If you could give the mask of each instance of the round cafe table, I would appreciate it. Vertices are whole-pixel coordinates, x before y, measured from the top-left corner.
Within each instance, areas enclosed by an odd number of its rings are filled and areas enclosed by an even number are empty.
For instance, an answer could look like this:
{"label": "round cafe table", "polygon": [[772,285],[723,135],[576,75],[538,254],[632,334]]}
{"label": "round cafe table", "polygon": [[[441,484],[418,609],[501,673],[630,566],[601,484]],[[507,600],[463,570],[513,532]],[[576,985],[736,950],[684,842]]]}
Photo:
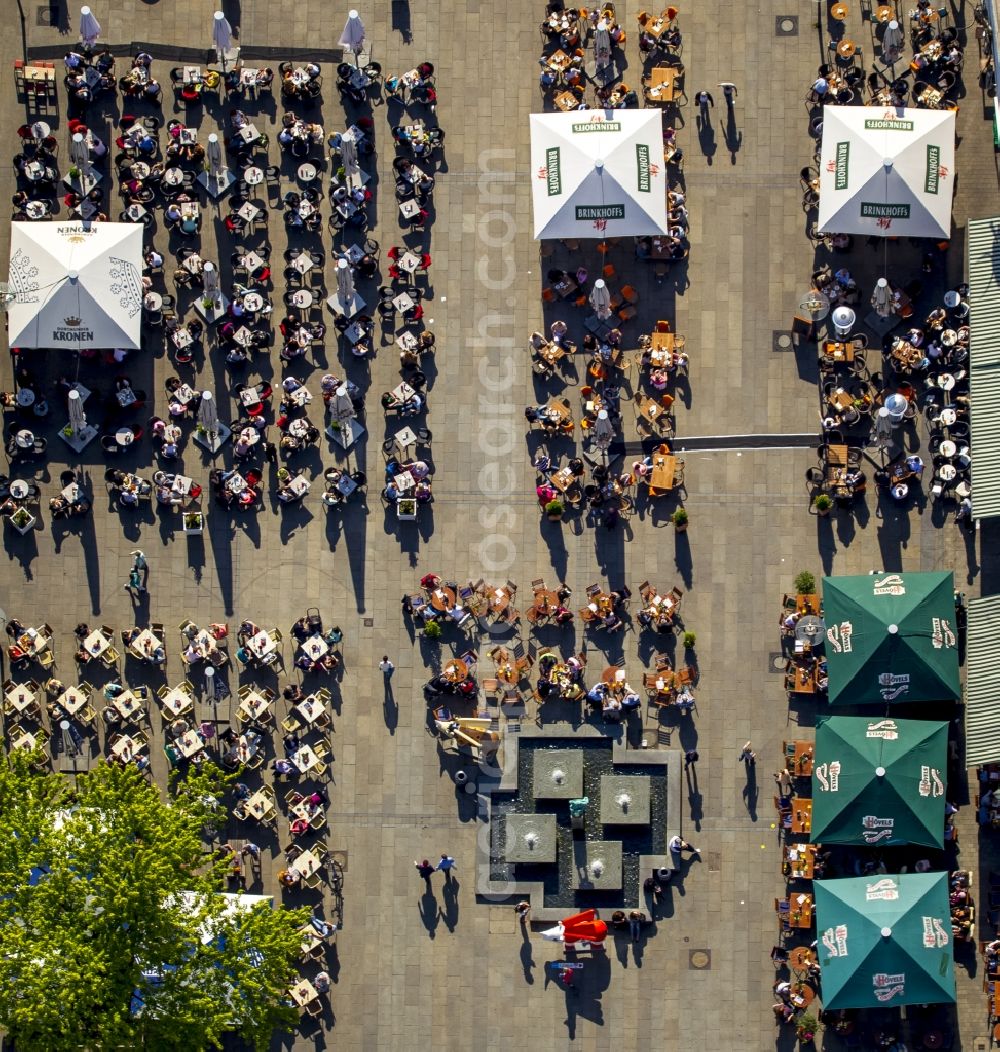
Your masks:
{"label": "round cafe table", "polygon": [[16,445],[20,448],[25,449],[32,448],[34,444],[34,434],[29,430],[23,429],[18,431],[15,437]]}
{"label": "round cafe table", "polygon": [[955,329],[945,329],[941,335],[941,344],[947,347],[953,347],[958,341],[958,335]]}
{"label": "round cafe table", "polygon": [[136,161],[131,164],[131,174],[137,179],[142,180],[150,176],[151,168],[147,162]]}
{"label": "round cafe table", "polygon": [[823,619],[815,615],[805,615],[795,624],[795,640],[815,646],[822,644],[825,630],[825,623]]}
{"label": "round cafe table", "polygon": [[951,373],[942,373],[937,378],[936,382],[938,387],[946,391],[953,389],[956,383],[955,378]]}
{"label": "round cafe table", "polygon": [[940,421],[942,425],[949,426],[955,423],[957,419],[957,413],[955,409],[950,407],[941,410]]}
{"label": "round cafe table", "polygon": [[299,166],[297,175],[300,181],[305,182],[311,182],[316,179],[318,172],[316,166],[308,161]]}
{"label": "round cafe table", "polygon": [[468,666],[463,660],[456,658],[448,662],[443,669],[443,676],[448,682],[457,683],[464,681],[468,673]]}
{"label": "round cafe table", "polygon": [[143,302],[145,309],[152,312],[159,311],[162,307],[162,295],[156,292],[152,291],[145,294]]}
{"label": "round cafe table", "polygon": [[847,3],[839,2],[832,5],[830,9],[830,17],[841,22],[845,20],[850,12]]}
{"label": "round cafe table", "polygon": [[[454,590],[444,585],[440,585],[429,592],[429,596],[430,602],[433,608],[439,611],[444,611],[454,608],[456,601],[456,595]],[[441,597],[436,593],[442,592]]]}
{"label": "round cafe table", "polygon": [[260,294],[255,292],[251,292],[244,295],[243,302],[244,309],[250,312],[258,312],[264,305],[264,297]]}
{"label": "round cafe table", "polygon": [[122,446],[129,446],[134,440],[135,436],[131,429],[125,428],[121,428],[116,431],[115,436],[116,442]]}
{"label": "round cafe table", "polygon": [[16,398],[18,406],[25,408],[32,406],[35,401],[35,395],[34,391],[27,387],[23,387],[18,390]]}
{"label": "round cafe table", "polygon": [[892,5],[879,5],[875,12],[875,16],[878,22],[883,24],[893,20],[895,15]]}
{"label": "round cafe table", "polygon": [[954,488],[957,495],[962,498],[968,497],[971,493],[971,484],[966,480],[960,480],[955,486]]}
{"label": "round cafe table", "polygon": [[250,166],[244,172],[244,179],[248,185],[260,185],[264,180],[264,172],[260,167],[254,166]]}
{"label": "round cafe table", "polygon": [[28,201],[25,205],[25,213],[29,219],[41,219],[46,217],[49,213],[48,207],[44,201]]}
{"label": "round cafe table", "polygon": [[290,298],[292,304],[297,307],[303,309],[311,306],[313,298],[310,290],[302,289],[294,291]]}
{"label": "round cafe table", "polygon": [[848,59],[853,57],[857,49],[857,46],[854,41],[844,37],[837,45],[837,56],[843,59]]}
{"label": "round cafe table", "polygon": [[162,176],[162,181],[168,185],[173,186],[180,185],[183,181],[184,177],[184,173],[182,169],[178,167],[170,167],[165,169]]}
{"label": "round cafe table", "polygon": [[9,492],[12,497],[18,500],[26,498],[30,492],[30,488],[27,482],[21,479],[15,479],[9,485]]}
{"label": "round cafe table", "polygon": [[50,137],[51,131],[50,125],[43,121],[36,121],[31,126],[31,131],[34,138],[40,140]]}
{"label": "round cafe table", "polygon": [[939,478],[940,478],[944,481],[952,481],[957,475],[957,468],[952,464],[945,463],[940,465],[937,472]]}
{"label": "round cafe table", "polygon": [[950,440],[943,440],[938,447],[938,453],[940,456],[949,458],[955,456],[957,449],[956,443]]}

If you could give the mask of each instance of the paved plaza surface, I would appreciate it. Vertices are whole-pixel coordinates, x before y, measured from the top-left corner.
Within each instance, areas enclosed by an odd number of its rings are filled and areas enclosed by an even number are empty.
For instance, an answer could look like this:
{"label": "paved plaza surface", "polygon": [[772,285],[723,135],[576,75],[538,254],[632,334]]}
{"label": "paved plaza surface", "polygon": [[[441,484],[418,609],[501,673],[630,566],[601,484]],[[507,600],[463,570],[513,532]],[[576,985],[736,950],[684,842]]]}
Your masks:
{"label": "paved plaza surface", "polygon": [[[527,349],[527,335],[558,315],[543,312],[539,295],[545,268],[532,237],[527,114],[543,108],[537,80],[542,2],[417,1],[361,8],[376,59],[391,73],[431,60],[437,68],[438,121],[447,133],[424,250],[433,255],[424,322],[437,338],[429,395],[435,499],[415,529],[398,525],[379,501],[384,423],[377,396],[399,382],[397,350],[387,343],[367,374],[352,363],[348,374],[368,387],[367,438],[349,459],[371,479],[367,501],[326,518],[315,489],[302,507],[283,512],[271,495],[255,518],[233,520],[206,500],[209,524],[203,542],[187,540],[169,512],[138,521],[121,515],[104,493],[104,463],[95,442],[81,458],[96,500],[81,528],[52,524],[45,506],[67,464],[51,417],[40,528],[25,540],[5,531],[0,600],[7,615],[55,627],[60,676],[74,677],[71,630],[80,619],[121,628],[147,617],[168,625],[168,682],[183,678],[174,625],[249,618],[284,630],[311,605],[344,630],[344,669],[335,681],[328,844],[346,855],[343,928],[330,959],[329,1011],[280,1041],[286,1047],[501,1049],[769,1048],[775,1043],[769,953],[778,929],[771,903],[784,889],[770,792],[782,741],[816,713],[787,705],[778,666],[778,605],[796,573],[955,569],[956,587],[970,595],[996,588],[995,533],[965,533],[927,504],[903,512],[881,505],[871,487],[865,515],[810,516],[804,476],[818,445],[753,449],[723,438],[685,456],[690,530],[675,536],[664,511],[643,511],[613,534],[571,517],[560,525],[539,520],[522,408],[537,399]],[[458,765],[428,731],[421,687],[440,655],[411,636],[400,615],[400,597],[430,570],[460,580],[567,581],[579,598],[589,582],[683,587],[685,625],[697,633],[698,709],[692,720],[651,743],[698,749],[697,779],[687,782],[683,834],[702,851],[659,906],[641,944],[608,939],[607,953],[587,960],[575,994],[547,980],[545,964],[561,957],[557,944],[523,939],[510,905],[475,901],[475,839],[486,835],[475,799],[458,791],[451,777]],[[681,111],[691,258],[658,287],[624,242],[608,258],[640,293],[639,316],[626,331],[630,346],[661,317],[687,336],[691,393],[676,413],[679,450],[686,436],[818,435],[815,347],[775,350],[815,267],[797,174],[813,157],[802,100],[824,53],[816,3],[736,5],[711,1],[680,12],[688,97],[705,86],[715,93],[714,137],[697,135],[692,105]],[[154,45],[165,119],[175,115],[168,75],[172,47],[208,46],[213,4],[205,0],[119,1],[95,12],[111,45],[137,39]],[[941,290],[962,277],[965,217],[991,213],[996,186],[990,128],[974,81],[960,111],[954,247],[927,287]],[[225,8],[245,47],[303,52],[333,50],[347,11],[316,2],[250,0]],[[375,106],[379,219],[371,234],[386,248],[401,241],[391,177],[390,109]],[[958,968],[962,1049],[986,1030],[981,979]],[[157,342],[125,367],[163,410],[163,381],[177,368]],[[40,6],[24,6],[26,45],[56,54],[76,37],[39,23]],[[631,630],[602,645],[638,679],[649,655],[648,641]],[[230,831],[265,846],[261,881],[250,889],[277,894],[278,840],[234,824]],[[150,559],[149,599],[136,609],[122,587],[136,546]],[[233,240],[207,207],[200,252],[227,268]],[[444,852],[458,859],[451,889],[436,875],[427,894],[412,861]],[[864,291],[881,271],[883,248],[858,245],[848,263]],[[617,15],[628,32],[626,82],[639,82],[634,3],[621,3]],[[918,254],[906,243],[888,247],[890,275],[904,282],[916,274]],[[0,125],[11,155],[25,114],[8,85]],[[196,376],[229,411],[225,372],[215,352]],[[346,123],[328,63],[321,120],[329,132]],[[605,656],[577,624],[558,639],[566,654],[587,645],[592,667]],[[969,808],[961,814],[961,865],[975,869],[976,828]],[[736,137],[727,131],[719,81],[737,83]],[[759,757],[755,790],[736,755],[750,737]],[[246,105],[261,126],[281,118],[277,85],[273,102]],[[205,484],[210,467],[188,442],[183,470]],[[270,211],[269,232],[275,259],[286,246],[280,212]],[[228,110],[211,104],[195,111],[206,135]],[[154,717],[153,774],[165,782],[158,715]],[[376,663],[384,652],[397,664],[389,698]],[[5,67],[22,54],[15,33],[0,39]],[[854,9],[849,26],[870,53],[869,30]],[[597,271],[600,258],[585,242],[574,261]],[[73,365],[56,350],[46,370],[52,379]],[[568,306],[559,312],[579,336],[584,312]],[[66,163],[65,99],[54,123]],[[324,440],[312,470],[339,462]],[[794,36],[775,33],[781,15],[798,19]],[[135,464],[151,474],[152,452],[144,441]],[[274,352],[258,372],[282,378]],[[9,200],[14,179],[5,165],[0,190]],[[329,367],[338,370],[332,327],[327,342]],[[976,46],[970,35],[967,69],[975,70]],[[153,236],[162,252],[169,244],[161,225]],[[0,256],[7,252],[9,230],[0,227]],[[0,379],[10,389],[10,361],[3,361]],[[625,438],[637,438],[626,407]],[[319,901],[293,891],[289,903]],[[272,298],[285,291],[279,270]]]}

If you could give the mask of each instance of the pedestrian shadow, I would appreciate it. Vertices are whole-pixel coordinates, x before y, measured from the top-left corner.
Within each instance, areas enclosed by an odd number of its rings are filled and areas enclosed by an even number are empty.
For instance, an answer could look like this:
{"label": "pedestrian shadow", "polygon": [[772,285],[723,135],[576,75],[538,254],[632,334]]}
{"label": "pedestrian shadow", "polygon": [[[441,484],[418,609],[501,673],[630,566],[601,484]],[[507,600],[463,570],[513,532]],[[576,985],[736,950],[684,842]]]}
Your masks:
{"label": "pedestrian shadow", "polygon": [[693,764],[686,773],[687,777],[687,782],[690,817],[695,826],[696,831],[700,831],[700,823],[703,816],[703,809],[702,805],[703,797],[699,790],[696,770]]}
{"label": "pedestrian shadow", "polygon": [[743,139],[742,132],[737,128],[734,109],[729,107],[727,113],[727,118],[723,134],[726,147],[730,151],[731,164],[736,165],[736,155],[741,148]]}
{"label": "pedestrian shadow", "polygon": [[746,782],[742,794],[748,813],[752,821],[756,822],[758,818],[757,811],[757,805],[759,793],[759,788],[756,775],[756,764],[746,763]]}
{"label": "pedestrian shadow", "polygon": [[529,925],[525,923],[521,925],[522,935],[522,943],[519,952],[520,960],[525,981],[529,985],[533,985],[534,981],[532,973],[532,969],[536,967],[533,956]]}
{"label": "pedestrian shadow", "polygon": [[460,886],[458,880],[454,878],[449,879],[445,878],[442,889],[442,894],[444,901],[444,907],[439,910],[439,914],[449,932],[454,932],[457,925],[459,911],[458,894]]}
{"label": "pedestrian shadow", "polygon": [[427,887],[420,900],[419,909],[421,920],[432,940],[435,936],[439,918],[439,909],[436,899],[428,881]]}
{"label": "pedestrian shadow", "polygon": [[699,115],[696,120],[698,130],[699,146],[709,165],[711,165],[717,149],[717,145],[715,137],[715,130],[709,119]]}
{"label": "pedestrian shadow", "polygon": [[395,700],[390,679],[386,678],[385,685],[383,707],[384,722],[390,735],[394,735],[398,722],[398,705]]}

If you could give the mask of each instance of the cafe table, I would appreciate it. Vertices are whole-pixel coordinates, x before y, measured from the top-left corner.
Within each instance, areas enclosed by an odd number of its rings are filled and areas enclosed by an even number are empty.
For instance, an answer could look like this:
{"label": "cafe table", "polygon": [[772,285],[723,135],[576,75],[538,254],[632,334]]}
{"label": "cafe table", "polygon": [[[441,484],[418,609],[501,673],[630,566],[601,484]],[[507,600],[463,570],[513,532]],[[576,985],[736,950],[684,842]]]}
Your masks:
{"label": "cafe table", "polygon": [[409,199],[399,202],[399,211],[402,217],[406,219],[411,219],[416,217],[420,211],[420,206],[414,199]]}
{"label": "cafe table", "polygon": [[459,683],[464,681],[468,675],[468,666],[466,662],[459,658],[454,658],[446,663],[442,672],[443,678],[450,683]]}
{"label": "cafe table", "polygon": [[797,879],[812,880],[814,875],[814,868],[817,846],[813,844],[786,845],[784,849],[784,862],[788,865],[787,875],[789,879]]}
{"label": "cafe table", "polygon": [[260,213],[262,211],[250,201],[242,203],[244,204],[238,209],[237,213],[245,222],[252,223]]}
{"label": "cafe table", "polygon": [[561,49],[559,49],[547,57],[547,64],[550,69],[556,72],[560,73],[567,70],[572,63],[572,57]]}
{"label": "cafe table", "polygon": [[261,134],[254,124],[250,123],[245,125],[238,131],[234,134],[233,138],[247,145],[254,143],[261,138]]}
{"label": "cafe table", "polygon": [[289,265],[301,274],[306,274],[315,264],[310,254],[306,251],[302,251],[289,260]]}
{"label": "cafe table", "polygon": [[311,954],[313,950],[323,942],[323,938],[315,928],[310,924],[305,924],[297,931],[301,938],[300,949],[300,953],[302,957],[306,957]]}
{"label": "cafe table", "polygon": [[675,334],[671,332],[666,332],[654,331],[650,336],[650,348],[654,351],[674,351],[675,347]]}
{"label": "cafe table", "polygon": [[312,725],[323,720],[327,713],[325,704],[317,698],[315,694],[310,694],[295,706],[293,710],[305,721],[307,725]]}
{"label": "cafe table", "polygon": [[[325,813],[322,807],[318,807],[312,810],[307,800],[303,800],[298,803],[290,807],[290,813],[296,817],[305,821],[311,825],[316,819],[318,815],[325,821]],[[300,770],[303,770],[298,759],[298,752],[310,747],[302,745],[297,752],[295,761]],[[316,762],[315,753],[309,766]]]}
{"label": "cafe table", "polygon": [[[296,752],[293,761],[300,773],[307,775],[322,762],[309,744],[302,744]],[[307,812],[298,816],[310,821],[310,817]]]}
{"label": "cafe table", "polygon": [[311,876],[322,869],[322,863],[320,859],[312,849],[301,852],[290,864],[290,867],[295,869],[303,877]]}
{"label": "cafe table", "polygon": [[785,764],[790,774],[794,777],[810,777],[812,773],[814,754],[814,742],[807,740],[794,740],[784,743]]}
{"label": "cafe table", "polygon": [[88,703],[89,699],[88,694],[77,686],[69,686],[59,696],[57,700],[61,708],[69,715],[74,715],[78,712]]}
{"label": "cafe table", "polygon": [[129,645],[129,649],[138,657],[143,660],[149,660],[155,651],[163,645],[161,641],[157,637],[149,628],[142,630],[139,634]]}
{"label": "cafe table", "polygon": [[456,601],[456,594],[454,589],[444,585],[440,585],[429,592],[429,597],[432,607],[437,610],[443,612],[454,608]]}
{"label": "cafe table", "polygon": [[317,999],[319,996],[315,988],[308,979],[303,978],[289,988],[289,994],[296,1005],[303,1009]]}
{"label": "cafe table", "polygon": [[318,633],[314,633],[300,644],[302,651],[315,661],[320,659],[327,653],[329,648],[322,636]]}
{"label": "cafe table", "polygon": [[404,314],[414,309],[416,303],[408,293],[403,292],[392,299],[392,304],[399,313]]}
{"label": "cafe table", "polygon": [[274,803],[272,798],[262,789],[256,792],[247,799],[246,804],[246,812],[259,821],[266,820],[274,811]]}
{"label": "cafe table", "polygon": [[823,355],[831,360],[835,363],[852,363],[855,358],[855,342],[833,342],[827,341],[823,347]]}
{"label": "cafe table", "polygon": [[[35,656],[45,651],[49,646],[49,640],[41,631],[35,628],[28,628],[17,636],[17,645],[27,654]],[[11,495],[18,499],[22,499],[27,496],[27,492],[21,495],[14,491],[14,483],[11,483]],[[15,480],[15,483],[23,481]]]}
{"label": "cafe table", "polygon": [[6,704],[14,709],[18,712],[23,713],[36,704],[36,696],[34,691],[26,684],[17,684],[5,693],[5,700]]}
{"label": "cafe table", "polygon": [[668,67],[656,67],[650,71],[648,83],[644,85],[644,93],[647,99],[659,103],[665,103],[674,101],[677,80],[682,73],[679,67],[670,66]]}
{"label": "cafe table", "polygon": [[266,630],[260,630],[252,637],[247,642],[247,647],[256,658],[261,659],[265,657],[277,649],[277,644]]}
{"label": "cafe table", "polygon": [[258,721],[269,712],[272,703],[266,696],[251,688],[248,693],[240,700],[239,712],[241,716],[250,720]]}
{"label": "cafe table", "polygon": [[809,694],[816,693],[817,686],[813,668],[810,666],[805,666],[797,663],[794,667],[794,684],[791,689],[793,693],[805,693]]}
{"label": "cafe table", "polygon": [[812,894],[794,893],[789,898],[788,925],[793,928],[807,929],[812,926],[813,918],[813,907],[814,903]]}
{"label": "cafe table", "polygon": [[799,1009],[804,1009],[813,1001],[816,995],[816,991],[810,986],[805,983],[800,981],[792,985],[789,999],[791,1004]]}
{"label": "cafe table", "polygon": [[180,717],[193,706],[193,699],[185,687],[177,686],[168,691],[160,700],[161,708],[167,711],[172,717]]}
{"label": "cafe table", "polygon": [[553,99],[555,107],[562,112],[569,112],[579,109],[581,101],[579,97],[571,91],[566,90],[562,92]]}
{"label": "cafe table", "polygon": [[23,731],[16,739],[12,738],[9,746],[14,749],[21,749],[30,752],[40,745],[33,733]]}
{"label": "cafe table", "polygon": [[397,259],[397,264],[400,269],[413,275],[420,266],[420,257],[410,251],[406,251]]}
{"label": "cafe table", "polygon": [[676,459],[672,454],[655,454],[652,458],[652,466],[646,478],[649,487],[664,490],[673,489]]}
{"label": "cafe table", "polygon": [[144,713],[143,700],[131,691],[127,689],[112,699],[111,704],[123,720],[134,720],[141,719]]}
{"label": "cafe table", "polygon": [[191,758],[196,755],[204,749],[204,743],[198,733],[194,729],[190,729],[174,740],[174,744],[185,758]]}
{"label": "cafe table", "polygon": [[824,642],[825,622],[821,617],[813,614],[808,614],[801,617],[795,626],[795,639],[800,642],[809,644],[815,647],[821,646]]}
{"label": "cafe table", "polygon": [[137,741],[128,735],[122,735],[111,745],[111,754],[117,759],[124,763],[131,761],[133,757],[147,747],[143,743]]}
{"label": "cafe table", "polygon": [[788,958],[789,967],[797,974],[805,973],[811,965],[816,963],[817,959],[813,950],[808,946],[800,946],[794,948],[789,951]]}
{"label": "cafe table", "polygon": [[792,812],[792,818],[791,833],[796,834],[808,834],[811,829],[811,822],[812,802],[811,798],[794,797],[791,804]]}

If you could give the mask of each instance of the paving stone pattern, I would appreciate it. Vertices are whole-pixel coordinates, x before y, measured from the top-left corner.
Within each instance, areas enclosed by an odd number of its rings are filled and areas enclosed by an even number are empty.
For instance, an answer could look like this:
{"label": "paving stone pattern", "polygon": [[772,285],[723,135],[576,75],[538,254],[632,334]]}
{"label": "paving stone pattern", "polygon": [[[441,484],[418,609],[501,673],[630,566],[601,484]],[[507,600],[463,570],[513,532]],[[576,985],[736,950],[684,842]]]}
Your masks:
{"label": "paving stone pattern", "polygon": [[[372,479],[368,501],[326,521],[315,490],[301,510],[283,516],[272,497],[255,519],[233,522],[211,508],[203,545],[184,540],[170,515],[127,525],[103,494],[103,463],[93,446],[82,459],[96,496],[94,514],[78,531],[44,521],[28,539],[5,533],[0,583],[6,613],[55,626],[60,675],[73,678],[71,630],[80,619],[124,627],[137,616],[122,586],[136,545],[146,550],[151,568],[147,615],[168,625],[170,683],[182,677],[175,626],[182,620],[252,619],[285,628],[310,605],[345,629],[343,676],[335,683],[328,843],[345,855],[344,929],[327,965],[334,980],[326,1015],[281,1042],[287,1047],[568,1048],[593,1049],[768,1048],[773,1041],[768,953],[777,933],[771,900],[783,890],[769,779],[784,737],[813,723],[812,708],[788,708],[773,665],[778,599],[798,572],[955,568],[958,587],[974,595],[983,576],[995,581],[995,551],[922,505],[904,515],[869,498],[868,514],[820,520],[808,515],[804,473],[815,455],[808,449],[693,451],[686,457],[690,531],[674,536],[663,510],[644,511],[616,533],[539,521],[520,409],[535,398],[526,347],[528,332],[548,322],[538,299],[544,263],[531,236],[527,114],[542,107],[537,81],[541,0],[501,5],[397,0],[362,11],[374,56],[391,73],[430,59],[438,68],[439,120],[447,135],[426,245],[433,255],[426,322],[437,335],[428,424],[434,432],[435,502],[407,532],[387,518],[377,496],[384,428],[376,396],[398,382],[396,352],[388,344],[371,367],[367,439],[351,457]],[[701,754],[687,784],[684,836],[702,848],[702,860],[685,865],[641,944],[609,943],[607,956],[587,961],[574,995],[547,982],[543,965],[561,956],[556,945],[524,937],[510,906],[474,901],[474,838],[487,836],[474,801],[451,781],[458,764],[428,733],[420,687],[436,657],[402,625],[398,600],[429,569],[457,578],[565,579],[579,596],[590,581],[684,587],[684,621],[696,633],[701,682],[694,718],[662,732],[664,743]],[[659,288],[623,244],[608,257],[642,297],[632,337],[665,316],[688,338],[691,388],[676,416],[682,436],[809,433],[818,427],[813,348],[774,350],[815,265],[800,204],[798,170],[813,157],[802,99],[825,55],[821,5],[711,3],[681,8],[688,93],[714,88],[714,154],[703,154],[690,106],[678,118],[691,223],[691,259]],[[246,48],[334,49],[346,12],[315,1],[248,2],[225,7]],[[991,133],[974,83],[960,110],[955,245],[928,292],[960,277],[965,217],[995,209]],[[149,41],[161,49],[209,46],[212,2],[120,0],[94,9],[110,42]],[[385,248],[400,240],[391,180],[390,109],[375,107],[379,183],[377,237]],[[849,263],[863,289],[869,289],[888,252],[891,274],[905,281],[916,273],[917,249],[905,243],[858,247]],[[176,369],[155,343],[126,368],[163,410],[163,379]],[[318,901],[307,892],[280,895],[274,881],[286,828],[279,838],[233,825],[265,847],[260,880],[253,885],[296,903]],[[979,979],[960,972],[962,1048],[982,1033],[985,1011]],[[623,660],[632,678],[649,665],[650,641],[629,631],[591,661]],[[446,851],[459,862],[449,890],[437,874],[427,894],[412,861]],[[70,44],[76,35],[39,25],[35,5],[24,7],[27,45],[47,49]],[[202,253],[227,267],[232,241],[208,207],[202,234]],[[737,82],[738,150],[727,150],[719,80]],[[633,3],[621,3],[630,84],[640,77]],[[51,421],[49,462],[39,472],[45,499],[56,492],[63,451]],[[12,155],[25,112],[5,92],[1,128]],[[224,371],[215,352],[197,377],[229,409]],[[345,123],[329,64],[321,119],[329,130]],[[760,757],[757,786],[748,786],[736,753],[749,736]],[[283,106],[277,99],[246,106],[273,134]],[[975,829],[962,813],[962,863],[975,867]],[[276,260],[286,245],[282,216],[272,210],[268,227]],[[870,55],[869,31],[853,4],[848,27]],[[204,483],[209,468],[188,444],[183,466]],[[384,651],[397,663],[389,697],[376,664]],[[208,134],[225,105],[192,114]],[[7,70],[20,44],[13,32],[0,40]],[[796,15],[798,34],[776,36],[776,18]],[[155,717],[153,774],[166,777]],[[557,639],[568,653],[584,644],[579,628]],[[596,271],[600,259],[587,245],[573,260]],[[67,153],[63,99],[55,131]],[[52,351],[48,371],[53,378],[68,365]],[[9,200],[14,181],[5,166],[0,188]],[[137,465],[148,469],[152,452],[143,444]],[[283,375],[275,354],[263,374]],[[582,313],[564,308],[577,333]],[[154,68],[166,85],[169,59]],[[336,462],[324,445],[322,466]]]}

